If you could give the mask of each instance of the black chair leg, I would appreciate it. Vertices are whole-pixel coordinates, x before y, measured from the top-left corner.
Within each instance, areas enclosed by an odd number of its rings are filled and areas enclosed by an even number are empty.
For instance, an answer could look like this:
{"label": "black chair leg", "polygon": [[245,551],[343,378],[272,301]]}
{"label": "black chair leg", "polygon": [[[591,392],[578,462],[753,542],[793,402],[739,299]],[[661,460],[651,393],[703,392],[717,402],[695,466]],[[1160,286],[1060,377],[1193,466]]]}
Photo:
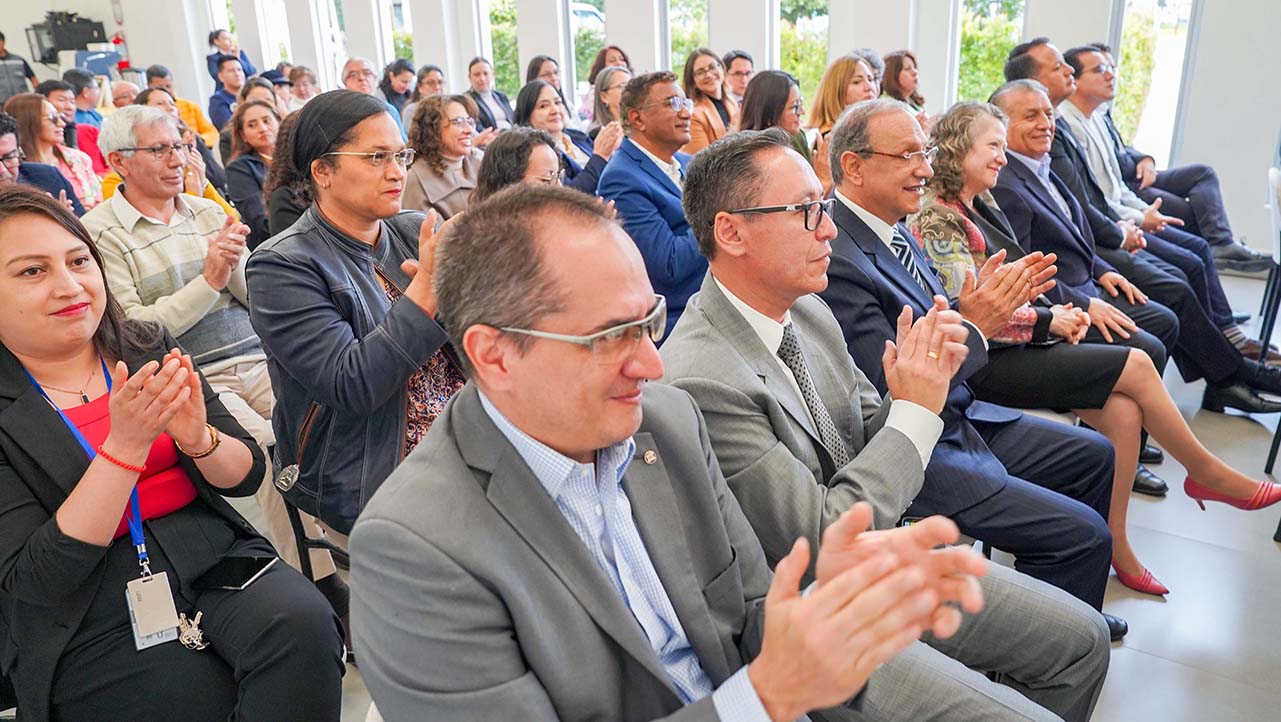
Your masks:
{"label": "black chair leg", "polygon": [[1271,281],[1265,294],[1262,324],[1259,335],[1261,347],[1259,361],[1265,361],[1271,337],[1275,327],[1281,302],[1281,271],[1275,267],[1270,274]]}
{"label": "black chair leg", "polygon": [[1272,293],[1274,287],[1278,281],[1279,268],[1275,264],[1269,272],[1267,279],[1263,296],[1258,314],[1261,318],[1268,308],[1268,300]]}
{"label": "black chair leg", "polygon": [[312,565],[310,559],[310,551],[307,538],[303,527],[299,513],[295,507],[286,501],[284,505],[294,537],[299,558],[300,570],[308,580],[315,581]]}
{"label": "black chair leg", "polygon": [[1277,430],[1274,433],[1269,453],[1264,468],[1265,474],[1272,474],[1277,455],[1279,446],[1281,446],[1281,421],[1279,421]]}

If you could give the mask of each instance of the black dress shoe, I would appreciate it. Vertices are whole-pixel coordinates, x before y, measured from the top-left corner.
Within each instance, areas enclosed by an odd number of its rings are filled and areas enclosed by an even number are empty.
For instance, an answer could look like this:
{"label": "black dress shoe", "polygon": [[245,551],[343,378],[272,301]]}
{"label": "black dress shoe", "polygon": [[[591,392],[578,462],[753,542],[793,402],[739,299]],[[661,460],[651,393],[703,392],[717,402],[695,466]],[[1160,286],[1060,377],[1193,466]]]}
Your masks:
{"label": "black dress shoe", "polygon": [[1109,630],[1111,642],[1120,641],[1128,632],[1128,624],[1125,620],[1111,614],[1103,613],[1106,622]]}
{"label": "black dress shoe", "polygon": [[1245,312],[1238,313],[1233,313],[1232,316],[1233,322],[1237,324],[1243,324],[1247,322],[1252,318],[1252,314]]}
{"label": "black dress shoe", "polygon": [[1281,368],[1261,363],[1253,359],[1244,358],[1242,365],[1234,375],[1234,379],[1245,384],[1259,392],[1273,394],[1281,394]]}
{"label": "black dress shoe", "polygon": [[1152,496],[1161,497],[1165,496],[1168,491],[1168,484],[1158,476],[1143,466],[1139,466],[1137,470],[1132,489],[1133,492]]}
{"label": "black dress shoe", "polygon": [[1164,462],[1165,456],[1161,449],[1150,444],[1145,444],[1140,452],[1139,461],[1142,464],[1158,465]]}
{"label": "black dress shoe", "polygon": [[1272,413],[1281,412],[1281,403],[1262,398],[1251,388],[1241,383],[1237,383],[1230,386],[1222,387],[1207,385],[1203,397],[1202,408],[1206,410],[1221,413],[1227,408],[1232,408],[1249,413]]}
{"label": "black dress shoe", "polygon": [[1268,272],[1272,268],[1273,262],[1270,256],[1238,243],[1232,243],[1213,246],[1211,250],[1216,268],[1248,273]]}

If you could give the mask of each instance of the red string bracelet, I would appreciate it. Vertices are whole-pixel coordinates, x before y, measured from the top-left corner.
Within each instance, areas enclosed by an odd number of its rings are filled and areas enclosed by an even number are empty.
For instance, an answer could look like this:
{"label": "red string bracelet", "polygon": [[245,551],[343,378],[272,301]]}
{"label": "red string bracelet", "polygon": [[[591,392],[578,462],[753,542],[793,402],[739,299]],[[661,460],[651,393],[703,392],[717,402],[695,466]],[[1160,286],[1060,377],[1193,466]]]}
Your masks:
{"label": "red string bracelet", "polygon": [[97,453],[109,462],[130,472],[141,473],[145,471],[145,465],[137,465],[129,464],[110,455],[101,445],[97,447]]}

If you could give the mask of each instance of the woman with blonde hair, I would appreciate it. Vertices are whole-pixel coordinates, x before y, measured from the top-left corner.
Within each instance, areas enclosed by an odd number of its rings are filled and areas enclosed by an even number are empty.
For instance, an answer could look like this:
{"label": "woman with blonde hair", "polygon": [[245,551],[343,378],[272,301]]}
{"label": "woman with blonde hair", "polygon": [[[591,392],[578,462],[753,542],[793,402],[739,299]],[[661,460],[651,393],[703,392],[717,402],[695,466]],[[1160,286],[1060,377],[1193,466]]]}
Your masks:
{"label": "woman with blonde hair", "polygon": [[[1281,486],[1248,478],[1213,455],[1194,436],[1168,392],[1151,358],[1141,350],[1104,344],[1080,343],[1090,323],[1083,309],[1045,303],[1018,308],[1007,327],[992,337],[988,365],[968,379],[978,398],[1015,408],[1067,408],[1113,442],[1116,458],[1108,521],[1113,538],[1112,564],[1121,583],[1137,591],[1161,596],[1169,592],[1140,562],[1126,534],[1126,514],[1144,429],[1189,472],[1184,491],[1200,504],[1210,499],[1243,509],[1260,509],[1281,501]],[[935,155],[921,211],[908,220],[910,228],[931,259],[950,298],[957,299],[969,276],[976,276],[991,256],[1004,251],[1010,261],[1023,253],[1006,218],[989,193],[1007,160],[1005,153],[1006,116],[991,104],[970,101],[956,104],[935,123],[930,139]]]}
{"label": "woman with blonde hair", "polygon": [[845,55],[833,61],[825,71],[817,90],[815,99],[810,112],[808,126],[817,129],[823,134],[827,134],[846,107],[860,101],[874,99],[877,91],[874,72],[865,60],[851,55]]}

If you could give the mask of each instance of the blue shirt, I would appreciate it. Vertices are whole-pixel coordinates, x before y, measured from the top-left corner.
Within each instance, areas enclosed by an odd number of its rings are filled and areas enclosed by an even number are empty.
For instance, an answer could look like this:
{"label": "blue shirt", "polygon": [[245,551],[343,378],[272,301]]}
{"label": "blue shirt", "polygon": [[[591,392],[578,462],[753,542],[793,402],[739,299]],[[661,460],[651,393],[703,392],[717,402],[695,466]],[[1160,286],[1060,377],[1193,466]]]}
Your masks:
{"label": "blue shirt", "polygon": [[1068,203],[1050,178],[1051,170],[1051,160],[1048,152],[1039,159],[1034,159],[1011,150],[1007,149],[1007,153],[1031,169],[1046,190],[1063,212],[1064,216],[1071,222],[1071,211]]}
{"label": "blue shirt", "polygon": [[769,718],[743,666],[715,691],[692,648],[640,536],[622,480],[636,448],[634,440],[630,438],[597,451],[595,464],[578,463],[541,443],[512,424],[481,392],[481,406],[536,476],[632,614],[686,705],[710,694],[720,719],[767,722]]}
{"label": "blue shirt", "polygon": [[78,108],[75,113],[75,122],[80,125],[90,125],[97,128],[101,128],[103,117],[96,109],[83,110]]}

